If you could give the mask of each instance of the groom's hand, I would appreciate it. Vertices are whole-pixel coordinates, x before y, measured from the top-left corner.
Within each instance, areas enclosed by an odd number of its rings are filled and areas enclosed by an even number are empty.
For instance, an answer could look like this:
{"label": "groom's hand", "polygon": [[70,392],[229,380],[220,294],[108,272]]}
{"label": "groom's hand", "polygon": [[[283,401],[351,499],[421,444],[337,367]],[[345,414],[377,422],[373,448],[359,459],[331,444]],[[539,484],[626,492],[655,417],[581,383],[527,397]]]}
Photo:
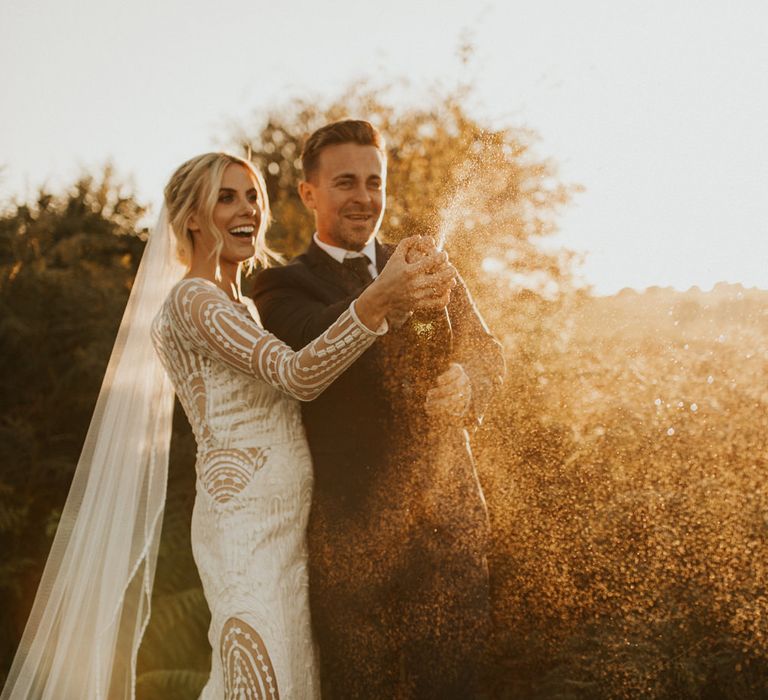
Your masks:
{"label": "groom's hand", "polygon": [[438,376],[434,387],[428,391],[425,403],[425,408],[428,414],[435,417],[452,417],[457,418],[465,416],[470,406],[472,395],[471,383],[469,377],[461,365],[457,363],[451,363],[450,367],[444,372]]}

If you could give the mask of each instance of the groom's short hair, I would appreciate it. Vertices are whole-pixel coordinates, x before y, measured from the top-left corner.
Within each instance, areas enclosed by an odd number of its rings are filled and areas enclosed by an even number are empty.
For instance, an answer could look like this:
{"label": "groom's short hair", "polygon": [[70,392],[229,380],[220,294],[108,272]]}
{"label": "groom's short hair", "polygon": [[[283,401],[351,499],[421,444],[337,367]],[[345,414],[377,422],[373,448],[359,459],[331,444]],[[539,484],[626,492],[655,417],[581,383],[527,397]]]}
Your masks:
{"label": "groom's short hair", "polygon": [[350,143],[366,146],[373,146],[379,150],[386,160],[386,147],[384,137],[370,122],[363,120],[343,120],[328,124],[316,130],[305,141],[301,156],[304,179],[309,180],[316,172],[319,166],[319,158],[323,149],[329,146]]}

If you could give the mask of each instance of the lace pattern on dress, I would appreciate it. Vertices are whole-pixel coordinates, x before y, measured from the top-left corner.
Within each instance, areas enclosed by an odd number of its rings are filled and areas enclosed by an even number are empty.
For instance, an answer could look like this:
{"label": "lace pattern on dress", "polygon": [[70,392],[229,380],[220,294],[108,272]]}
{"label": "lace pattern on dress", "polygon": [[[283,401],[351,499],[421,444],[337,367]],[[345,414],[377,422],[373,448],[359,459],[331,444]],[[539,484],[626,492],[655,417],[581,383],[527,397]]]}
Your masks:
{"label": "lace pattern on dress", "polygon": [[214,655],[211,675],[201,697],[205,700],[240,698],[272,700],[282,695],[303,700],[319,700],[319,685],[312,642],[308,598],[306,527],[310,507],[312,474],[309,452],[295,399],[312,400],[372,344],[377,335],[360,323],[352,306],[321,336],[297,353],[264,330],[245,305],[234,303],[215,284],[195,278],[181,281],[172,290],[152,326],[152,338],[193,429],[197,444],[197,497],[192,519],[192,546],[212,617],[209,633]]}
{"label": "lace pattern on dress", "polygon": [[224,673],[225,695],[226,700],[279,700],[279,693],[273,665],[261,636],[250,626],[238,618],[229,618],[224,625],[221,637],[221,657]]}
{"label": "lace pattern on dress", "polygon": [[250,482],[254,474],[266,464],[269,448],[254,447],[243,449],[226,449],[214,450],[206,454],[204,466],[200,475],[202,485],[215,501],[221,504],[227,503],[244,489]]}
{"label": "lace pattern on dress", "polygon": [[196,351],[244,373],[258,378],[300,400],[313,400],[382,333],[369,331],[357,318],[350,307],[325,333],[297,352],[259,326],[243,307],[238,307],[218,287],[204,280],[192,278],[181,282],[171,294],[169,310],[174,324],[190,342]]}

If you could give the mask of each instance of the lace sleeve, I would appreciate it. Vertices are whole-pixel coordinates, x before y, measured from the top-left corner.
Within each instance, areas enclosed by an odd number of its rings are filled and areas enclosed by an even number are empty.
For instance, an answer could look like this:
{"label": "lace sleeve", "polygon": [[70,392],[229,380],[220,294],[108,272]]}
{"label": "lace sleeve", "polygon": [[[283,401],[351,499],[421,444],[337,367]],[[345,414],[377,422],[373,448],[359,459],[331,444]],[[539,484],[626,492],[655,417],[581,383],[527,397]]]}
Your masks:
{"label": "lace sleeve", "polygon": [[221,290],[202,280],[189,279],[183,282],[175,289],[171,299],[171,311],[174,322],[198,351],[250,376],[258,378],[299,400],[308,401],[315,398],[356,360],[387,328],[385,323],[376,333],[364,326],[355,313],[354,302],[327,331],[300,350],[295,351],[260,326],[243,311],[239,311]]}

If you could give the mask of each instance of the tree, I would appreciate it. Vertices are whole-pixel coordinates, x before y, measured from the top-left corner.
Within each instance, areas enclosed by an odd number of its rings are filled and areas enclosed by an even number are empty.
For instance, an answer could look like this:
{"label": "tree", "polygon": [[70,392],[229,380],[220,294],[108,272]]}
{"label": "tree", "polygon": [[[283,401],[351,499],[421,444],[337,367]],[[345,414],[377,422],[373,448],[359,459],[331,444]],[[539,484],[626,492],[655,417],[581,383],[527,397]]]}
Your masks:
{"label": "tree", "polygon": [[0,482],[0,545],[4,553],[0,574],[0,595],[4,600],[2,619],[3,661],[8,662],[29,610],[85,434],[101,380],[143,246],[145,232],[138,226],[145,209],[117,183],[109,166],[98,178],[83,176],[62,196],[41,190],[33,203],[12,205],[0,217],[0,382],[4,388],[0,402],[0,457],[4,466]]}
{"label": "tree", "polygon": [[387,97],[387,92],[358,83],[323,109],[310,99],[295,99],[257,124],[240,126],[234,137],[240,148],[251,153],[265,175],[275,221],[269,233],[270,244],[290,258],[308,245],[314,221],[297,196],[296,186],[301,177],[300,156],[302,142],[313,130],[326,123],[343,118],[365,118],[375,124],[386,137],[388,145],[387,213],[381,234],[392,243],[416,232],[432,234],[445,241],[446,247],[474,291],[482,298],[486,293],[496,300],[499,289],[526,288],[556,296],[572,287],[569,254],[545,251],[539,247],[540,239],[556,232],[556,215],[576,189],[558,182],[554,163],[536,157],[533,151],[535,136],[529,129],[492,128],[469,114],[465,107],[469,95],[465,89],[447,93],[435,92],[424,107],[398,108]]}

